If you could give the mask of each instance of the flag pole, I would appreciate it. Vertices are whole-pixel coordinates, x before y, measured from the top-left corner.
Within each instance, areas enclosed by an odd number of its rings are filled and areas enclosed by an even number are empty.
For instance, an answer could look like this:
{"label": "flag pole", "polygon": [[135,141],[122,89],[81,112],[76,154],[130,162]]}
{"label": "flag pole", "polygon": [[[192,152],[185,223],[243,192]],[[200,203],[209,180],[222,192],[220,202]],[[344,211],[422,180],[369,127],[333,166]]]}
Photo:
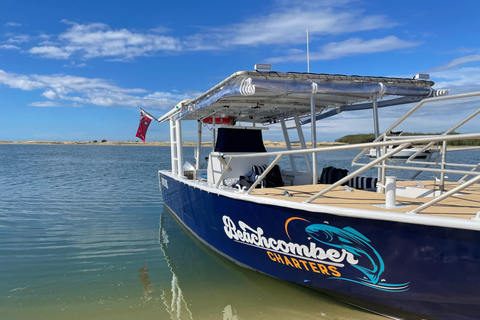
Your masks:
{"label": "flag pole", "polygon": [[141,108],[139,109],[146,114],[154,120],[158,122],[158,119],[157,118],[153,116],[149,113]]}

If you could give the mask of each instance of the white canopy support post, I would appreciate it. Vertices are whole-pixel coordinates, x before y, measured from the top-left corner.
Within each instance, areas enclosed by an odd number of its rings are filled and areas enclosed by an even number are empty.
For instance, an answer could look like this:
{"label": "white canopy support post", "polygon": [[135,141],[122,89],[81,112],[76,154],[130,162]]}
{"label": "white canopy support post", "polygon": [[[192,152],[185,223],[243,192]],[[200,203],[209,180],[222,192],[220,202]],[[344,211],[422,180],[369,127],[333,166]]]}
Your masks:
{"label": "white canopy support post", "polygon": [[[379,117],[378,113],[377,96],[375,93],[372,97],[373,121],[374,119],[374,129],[375,139],[376,139],[380,136],[379,129]],[[384,184],[382,170],[381,168],[378,168],[377,172],[378,176],[378,181],[381,181],[382,184]],[[378,159],[381,155],[380,148],[376,146],[376,156]]]}
{"label": "white canopy support post", "polygon": [[177,142],[176,144],[177,154],[177,174],[178,176],[182,176],[184,175],[183,164],[183,157],[182,142],[181,121],[182,120],[176,120],[175,123],[176,138]]}
{"label": "white canopy support post", "polygon": [[216,124],[216,118],[214,113],[212,116],[213,125],[212,128],[212,152],[216,151],[215,150],[216,137],[216,133],[215,131],[216,127],[215,122]]}
{"label": "white canopy support post", "polygon": [[195,168],[196,166],[196,170],[200,170],[201,159],[201,155],[202,135],[202,123],[199,119],[199,121],[197,121],[197,137],[196,152],[195,156],[196,162]]}
{"label": "white canopy support post", "polygon": [[172,119],[174,118],[170,118],[170,134],[171,158],[172,174],[175,175],[177,174],[177,147],[176,130],[175,126],[176,124],[175,120]]}
{"label": "white canopy support post", "polygon": [[[315,94],[317,91],[317,84],[314,82],[312,82],[311,106],[311,138],[312,148],[316,148],[316,117],[315,119],[316,111]],[[314,151],[314,153],[312,153],[312,184],[317,184],[318,177],[317,176],[317,155]]]}

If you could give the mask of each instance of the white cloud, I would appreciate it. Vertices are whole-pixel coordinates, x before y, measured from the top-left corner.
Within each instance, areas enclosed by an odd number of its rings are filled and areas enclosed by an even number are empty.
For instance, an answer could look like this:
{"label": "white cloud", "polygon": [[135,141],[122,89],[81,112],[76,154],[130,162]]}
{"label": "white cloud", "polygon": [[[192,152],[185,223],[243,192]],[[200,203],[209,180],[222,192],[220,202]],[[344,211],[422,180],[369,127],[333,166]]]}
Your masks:
{"label": "white cloud", "polygon": [[30,90],[41,89],[45,87],[43,83],[34,80],[28,76],[8,73],[0,69],[0,84],[3,84],[11,88],[19,89],[24,90]]}
{"label": "white cloud", "polygon": [[52,100],[57,98],[57,94],[53,91],[52,90],[48,90],[43,93],[42,92],[42,96],[47,97],[45,98],[50,99]]}
{"label": "white cloud", "polygon": [[454,59],[443,65],[429,69],[427,72],[434,72],[443,71],[459,67],[467,63],[480,61],[480,57],[479,53],[474,55],[469,55]]}
{"label": "white cloud", "polygon": [[30,35],[22,34],[9,34],[10,38],[7,40],[7,44],[8,43],[20,44],[29,42],[31,40],[31,36]]}
{"label": "white cloud", "polygon": [[20,23],[12,22],[9,22],[5,23],[5,26],[8,27],[20,27],[23,25]]}
{"label": "white cloud", "polygon": [[[480,62],[480,55],[476,54],[477,55],[469,55],[457,58],[454,59],[440,66],[433,67],[426,71],[426,72],[430,74],[431,79],[435,81],[435,88],[442,88],[451,89],[450,94],[454,94],[475,91],[480,91],[480,66],[478,62]],[[472,66],[467,67],[463,66],[468,63]]]}
{"label": "white cloud", "polygon": [[451,89],[450,94],[462,93],[467,92],[480,90],[480,67],[466,67],[462,68],[433,72],[430,74],[432,79],[434,79],[435,83],[435,88],[442,88]]}
{"label": "white cloud", "polygon": [[71,56],[72,52],[70,51],[69,53],[68,48],[64,47],[59,48],[54,46],[42,46],[40,47],[34,47],[29,50],[28,51],[33,54],[36,54],[44,58],[66,59],[67,59]]}
{"label": "white cloud", "polygon": [[178,51],[180,47],[180,41],[174,38],[153,33],[138,33],[132,32],[126,29],[111,29],[108,25],[101,23],[80,24],[65,22],[73,25],[68,30],[58,36],[59,45],[39,46],[31,48],[29,52],[44,58],[64,59],[68,59],[75,56],[86,59],[105,57],[129,60],[136,57],[149,55],[157,52],[168,51]]}
{"label": "white cloud", "polygon": [[180,93],[176,90],[171,90],[174,92],[155,92],[151,94],[146,95],[145,98],[148,99],[172,100],[178,100],[191,99],[193,95],[193,97],[199,96],[202,93],[198,92]]}
{"label": "white cloud", "polygon": [[[480,91],[480,55],[470,55],[462,57],[456,58],[440,66],[435,66],[421,72],[430,74],[430,80],[435,82],[434,89],[451,89],[449,95],[474,91]],[[389,76],[411,78],[414,74],[397,74]],[[472,65],[468,67],[462,67],[463,65],[469,63]],[[458,50],[457,52],[464,52],[464,50]]]}
{"label": "white cloud", "polygon": [[[305,31],[309,28],[310,38],[312,42],[316,41],[327,35],[337,35],[389,28],[396,26],[397,22],[391,20],[385,15],[369,14],[356,5],[360,2],[353,0],[345,0],[333,1],[327,0],[314,2],[301,0],[297,1],[278,1],[269,13],[260,13],[251,18],[232,24],[214,27],[199,27],[202,31],[181,37],[166,36],[170,29],[160,26],[145,32],[132,31],[124,28],[114,29],[103,23],[86,23],[82,24],[70,22],[66,20],[62,21],[69,26],[67,30],[55,37],[49,37],[47,42],[40,42],[35,46],[26,51],[43,58],[62,59],[80,59],[107,58],[111,60],[131,60],[136,57],[157,54],[167,54],[194,51],[228,50],[235,47],[250,47],[272,45],[285,45],[291,47],[305,42]],[[395,38],[394,41],[398,44],[402,41]],[[406,40],[402,45],[407,45]]]}
{"label": "white cloud", "polygon": [[20,47],[13,45],[7,44],[3,44],[5,45],[0,45],[0,49],[11,50],[20,50]]}
{"label": "white cloud", "polygon": [[377,15],[364,15],[363,10],[338,9],[324,6],[314,7],[304,4],[302,4],[297,7],[288,6],[270,14],[262,17],[255,17],[245,23],[236,24],[229,27],[228,39],[225,39],[226,44],[233,45],[245,45],[250,46],[274,44],[296,44],[305,42],[306,28],[313,38],[324,35],[334,35],[392,27],[396,24],[388,20],[385,16]]}
{"label": "white cloud", "polygon": [[43,101],[41,102],[34,102],[30,104],[28,104],[28,106],[39,107],[64,107],[66,106],[59,103],[51,101]]}
{"label": "white cloud", "polygon": [[[333,42],[320,47],[318,51],[310,53],[310,60],[314,61],[317,60],[332,60],[347,56],[389,51],[408,48],[420,45],[420,42],[412,42],[399,39],[394,36],[388,36],[384,38],[368,40],[364,40],[357,38],[353,38],[340,42]],[[305,53],[302,51],[301,53],[295,52],[287,56],[270,58],[266,61],[274,63],[279,62],[294,61],[296,62],[305,60]]]}
{"label": "white cloud", "polygon": [[284,45],[290,46],[304,43],[306,39],[306,30],[308,29],[312,42],[326,35],[336,35],[394,27],[396,22],[383,15],[367,14],[361,9],[353,8],[357,1],[343,0],[341,1],[277,1],[277,4],[269,14],[257,14],[243,22],[215,27],[203,28],[202,32],[185,38],[184,47],[189,50],[197,50],[226,49],[237,46]]}
{"label": "white cloud", "polygon": [[354,38],[341,42],[335,42],[325,45],[322,49],[323,52],[315,53],[313,54],[314,58],[318,54],[318,58],[323,60],[330,59],[334,57],[369,53],[389,51],[394,50],[408,48],[420,45],[420,42],[412,42],[399,39],[394,36],[389,36],[379,39],[365,40]]}
{"label": "white cloud", "polygon": [[72,60],[70,61],[69,62],[69,63],[63,65],[64,67],[75,68],[82,68],[87,66],[87,64],[85,63],[76,63],[76,62]]}
{"label": "white cloud", "polygon": [[160,109],[168,109],[173,107],[179,100],[196,97],[199,93],[158,92],[150,93],[143,89],[134,88],[132,89],[119,87],[107,80],[96,78],[88,78],[65,75],[25,75],[10,73],[0,70],[0,85],[4,85],[12,88],[31,91],[34,90],[44,90],[41,95],[51,101],[32,102],[30,106],[46,107],[77,106],[92,105],[106,107],[146,107]]}

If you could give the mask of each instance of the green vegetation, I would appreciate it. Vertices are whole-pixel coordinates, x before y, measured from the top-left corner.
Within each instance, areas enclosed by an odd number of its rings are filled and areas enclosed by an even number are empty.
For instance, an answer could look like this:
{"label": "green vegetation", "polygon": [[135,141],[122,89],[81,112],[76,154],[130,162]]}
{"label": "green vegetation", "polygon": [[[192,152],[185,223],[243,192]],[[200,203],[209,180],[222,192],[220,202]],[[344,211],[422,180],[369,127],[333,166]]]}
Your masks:
{"label": "green vegetation", "polygon": [[472,139],[468,140],[452,141],[447,143],[448,146],[480,146],[480,139]]}
{"label": "green vegetation", "polygon": [[[375,139],[375,135],[372,133],[368,134],[354,134],[344,136],[334,141],[337,142],[351,144],[366,143],[371,142]],[[452,141],[448,142],[448,146],[480,146],[480,139],[469,139],[471,140],[466,140]],[[442,133],[417,133],[403,132],[401,136],[409,136],[432,135],[438,135]],[[453,134],[458,134],[457,132]]]}
{"label": "green vegetation", "polygon": [[341,138],[335,140],[335,142],[351,144],[365,143],[374,141],[375,139],[375,134],[371,133],[372,134],[359,134],[347,135]]}

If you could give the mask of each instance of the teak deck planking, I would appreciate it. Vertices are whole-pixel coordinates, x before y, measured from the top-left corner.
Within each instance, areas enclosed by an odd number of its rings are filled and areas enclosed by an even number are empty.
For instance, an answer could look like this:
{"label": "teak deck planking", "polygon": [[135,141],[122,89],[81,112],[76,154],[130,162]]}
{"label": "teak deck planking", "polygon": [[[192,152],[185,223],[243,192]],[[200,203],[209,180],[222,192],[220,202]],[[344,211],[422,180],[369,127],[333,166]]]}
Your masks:
{"label": "teak deck planking", "polygon": [[[397,205],[408,206],[390,209],[382,208],[374,205],[385,204],[385,194],[355,189],[354,192],[349,192],[342,189],[342,187],[338,187],[313,201],[310,203],[339,207],[405,213],[433,199],[432,197],[418,198],[410,198],[397,195],[396,200]],[[460,193],[450,197],[418,213],[419,214],[446,217],[465,219],[470,219],[475,217],[480,210],[480,184],[475,184],[464,190]],[[251,194],[258,196],[285,200],[290,201],[301,202],[329,186],[322,184],[312,185],[289,186],[274,188],[255,189]],[[421,181],[425,186],[425,191],[433,189],[438,190],[438,183],[435,187],[433,182],[429,181]],[[413,187],[414,181],[398,181],[396,185]],[[459,184],[452,182],[445,182],[445,191],[450,190]],[[287,197],[283,195],[286,189],[292,197]]]}

